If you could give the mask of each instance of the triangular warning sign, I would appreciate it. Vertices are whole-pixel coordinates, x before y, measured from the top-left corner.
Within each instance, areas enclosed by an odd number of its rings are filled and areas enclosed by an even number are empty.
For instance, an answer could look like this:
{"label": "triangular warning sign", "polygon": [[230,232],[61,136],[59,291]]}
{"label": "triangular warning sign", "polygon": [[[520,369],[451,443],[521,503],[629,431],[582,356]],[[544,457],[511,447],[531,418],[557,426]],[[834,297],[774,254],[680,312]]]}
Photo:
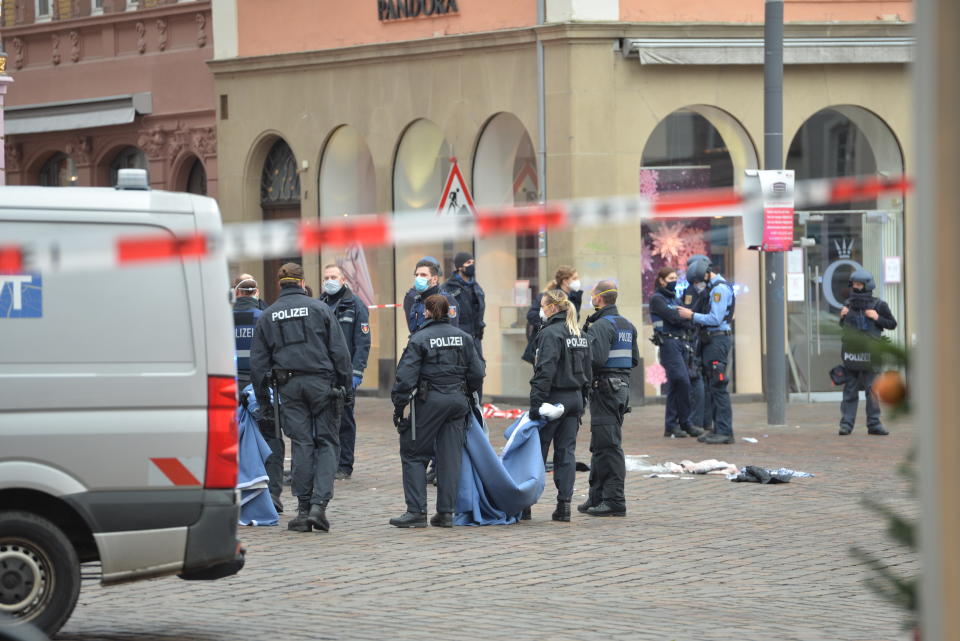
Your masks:
{"label": "triangular warning sign", "polygon": [[536,170],[533,165],[529,160],[525,160],[515,177],[513,185],[514,197],[514,202],[519,204],[534,203],[538,201],[538,189],[537,185],[538,181]]}
{"label": "triangular warning sign", "polygon": [[466,216],[471,215],[476,216],[476,208],[455,158],[451,158],[451,167],[438,207],[437,214],[443,216]]}

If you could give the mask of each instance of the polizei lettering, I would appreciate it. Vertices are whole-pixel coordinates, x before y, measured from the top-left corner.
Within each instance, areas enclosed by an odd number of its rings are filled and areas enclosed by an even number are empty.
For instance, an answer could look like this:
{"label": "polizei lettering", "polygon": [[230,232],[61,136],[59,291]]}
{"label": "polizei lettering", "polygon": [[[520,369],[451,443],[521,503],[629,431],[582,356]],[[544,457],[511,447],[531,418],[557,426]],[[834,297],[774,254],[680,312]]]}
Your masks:
{"label": "polizei lettering", "polygon": [[271,316],[272,321],[277,322],[275,321],[299,317],[305,317],[309,315],[309,308],[305,307],[298,308],[294,308],[273,312]]}
{"label": "polizei lettering", "polygon": [[430,348],[447,347],[463,347],[463,336],[449,336],[451,337],[430,338]]}
{"label": "polizei lettering", "polygon": [[254,327],[236,327],[235,332],[236,338],[252,338],[254,333]]}
{"label": "polizei lettering", "polygon": [[457,0],[377,0],[377,7],[378,17],[381,21],[405,18],[415,18],[420,16],[443,15],[459,12]]}
{"label": "polizei lettering", "polygon": [[580,336],[582,337],[570,337],[566,339],[566,345],[568,349],[583,348],[588,348],[588,343],[587,338]]}
{"label": "polizei lettering", "polygon": [[844,352],[843,357],[843,361],[854,362],[865,362],[869,363],[872,359],[870,352],[856,353]]}
{"label": "polizei lettering", "polygon": [[628,342],[626,343],[632,342],[632,332],[625,331],[618,332],[619,341],[624,342]]}

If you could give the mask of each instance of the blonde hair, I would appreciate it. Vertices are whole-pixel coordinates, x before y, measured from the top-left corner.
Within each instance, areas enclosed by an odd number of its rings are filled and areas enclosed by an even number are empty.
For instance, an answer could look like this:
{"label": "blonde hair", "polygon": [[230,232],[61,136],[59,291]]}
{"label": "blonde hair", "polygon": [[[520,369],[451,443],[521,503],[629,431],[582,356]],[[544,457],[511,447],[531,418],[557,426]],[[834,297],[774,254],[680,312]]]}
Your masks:
{"label": "blonde hair", "polygon": [[541,294],[541,306],[542,308],[544,299],[549,299],[548,304],[556,305],[559,310],[566,313],[565,324],[569,332],[575,336],[581,336],[581,331],[577,322],[577,313],[575,308],[564,291],[557,289],[550,289]]}
{"label": "blonde hair", "polygon": [[576,273],[576,269],[574,267],[567,265],[560,265],[556,270],[553,280],[545,286],[545,291],[552,290],[560,290],[562,282],[572,277]]}

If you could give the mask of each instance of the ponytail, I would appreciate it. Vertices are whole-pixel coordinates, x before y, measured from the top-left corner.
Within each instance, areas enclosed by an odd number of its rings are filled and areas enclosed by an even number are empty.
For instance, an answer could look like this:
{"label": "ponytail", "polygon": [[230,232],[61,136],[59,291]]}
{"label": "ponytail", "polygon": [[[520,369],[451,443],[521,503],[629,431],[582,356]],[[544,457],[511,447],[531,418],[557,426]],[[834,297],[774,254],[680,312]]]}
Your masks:
{"label": "ponytail", "polygon": [[556,305],[559,310],[565,313],[565,325],[570,334],[579,337],[581,332],[578,322],[576,309],[565,293],[559,289],[551,289],[544,292],[541,297],[541,308],[543,305],[543,300],[548,298],[548,304]]}

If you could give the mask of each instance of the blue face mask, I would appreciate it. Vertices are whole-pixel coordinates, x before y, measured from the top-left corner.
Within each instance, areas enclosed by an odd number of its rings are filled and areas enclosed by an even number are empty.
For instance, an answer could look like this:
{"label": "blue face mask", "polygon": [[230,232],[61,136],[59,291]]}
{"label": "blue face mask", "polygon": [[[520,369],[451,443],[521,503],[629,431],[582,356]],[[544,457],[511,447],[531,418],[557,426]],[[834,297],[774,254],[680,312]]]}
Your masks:
{"label": "blue face mask", "polygon": [[428,278],[421,276],[417,276],[414,280],[414,289],[418,292],[422,292],[428,289],[429,282]]}
{"label": "blue face mask", "polygon": [[340,291],[342,287],[342,283],[338,280],[325,280],[323,283],[323,288],[326,293],[330,295],[335,295]]}

